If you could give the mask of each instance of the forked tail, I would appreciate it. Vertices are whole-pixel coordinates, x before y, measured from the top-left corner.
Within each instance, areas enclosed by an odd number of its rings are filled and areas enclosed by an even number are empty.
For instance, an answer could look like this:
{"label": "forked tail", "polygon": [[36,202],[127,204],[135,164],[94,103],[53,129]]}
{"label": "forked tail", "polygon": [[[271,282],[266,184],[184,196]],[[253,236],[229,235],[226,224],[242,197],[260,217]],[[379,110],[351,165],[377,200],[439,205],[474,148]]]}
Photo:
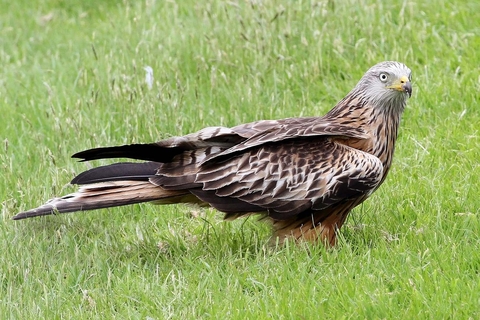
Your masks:
{"label": "forked tail", "polygon": [[174,203],[180,201],[184,196],[188,196],[190,192],[181,190],[177,191],[166,190],[149,182],[149,178],[155,174],[158,163],[149,162],[151,163],[122,163],[95,168],[87,171],[81,174],[72,180],[72,184],[80,184],[81,186],[77,192],[69,194],[59,198],[53,198],[40,207],[20,213],[13,217],[14,220],[18,220],[33,217],[61,213],[99,209],[103,208],[128,205],[138,203],[154,201],[161,203]]}

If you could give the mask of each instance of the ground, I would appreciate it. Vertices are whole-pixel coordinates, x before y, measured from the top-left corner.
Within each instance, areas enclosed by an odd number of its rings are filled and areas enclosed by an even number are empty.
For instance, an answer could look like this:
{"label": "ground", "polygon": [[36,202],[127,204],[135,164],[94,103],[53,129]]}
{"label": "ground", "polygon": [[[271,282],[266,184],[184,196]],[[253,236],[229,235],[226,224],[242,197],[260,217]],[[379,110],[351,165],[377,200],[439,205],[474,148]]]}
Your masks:
{"label": "ground", "polygon": [[[251,1],[88,1],[3,1],[0,17],[0,109],[1,221],[0,314],[9,319],[69,318],[198,319],[431,318],[478,318],[480,254],[480,139],[479,135],[480,62],[480,4],[472,1]],[[405,111],[392,170],[385,184],[365,203],[354,210],[341,233],[338,247],[330,251],[319,245],[270,246],[268,226],[252,218],[223,223],[219,212],[182,206],[160,207],[142,205],[12,222],[13,214],[41,204],[48,198],[74,190],[67,185],[72,177],[90,166],[70,159],[70,155],[86,148],[136,142],[149,142],[215,125],[231,126],[248,121],[324,114],[351,89],[369,67],[383,60],[399,60],[412,68],[414,93]],[[145,77],[145,66],[153,68],[154,81],[150,90]]]}

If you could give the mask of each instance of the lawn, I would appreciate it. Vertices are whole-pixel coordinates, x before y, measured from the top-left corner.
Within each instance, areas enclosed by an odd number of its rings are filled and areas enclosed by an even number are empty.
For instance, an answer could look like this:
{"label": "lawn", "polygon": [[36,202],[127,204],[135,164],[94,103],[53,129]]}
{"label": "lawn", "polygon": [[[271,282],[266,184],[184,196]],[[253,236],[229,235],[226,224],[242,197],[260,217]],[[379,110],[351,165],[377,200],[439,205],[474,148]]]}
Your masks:
{"label": "lawn", "polygon": [[[3,319],[241,319],[475,319],[480,317],[480,37],[480,1],[332,1],[101,1],[18,0],[1,2],[0,23],[0,161],[1,169],[0,190],[1,212],[0,235],[0,313]],[[338,247],[328,250],[321,245],[291,244],[276,248],[269,245],[270,228],[253,217],[224,223],[219,212],[184,206],[157,207],[147,204],[13,222],[11,216],[73,189],[68,183],[74,175],[92,166],[69,158],[74,153],[91,147],[153,141],[217,125],[231,126],[251,120],[323,115],[352,88],[369,67],[383,60],[399,60],[412,68],[414,91],[403,118],[393,166],[385,184],[365,203],[353,211],[341,232]],[[154,69],[154,83],[150,89],[145,80],[145,66]]]}

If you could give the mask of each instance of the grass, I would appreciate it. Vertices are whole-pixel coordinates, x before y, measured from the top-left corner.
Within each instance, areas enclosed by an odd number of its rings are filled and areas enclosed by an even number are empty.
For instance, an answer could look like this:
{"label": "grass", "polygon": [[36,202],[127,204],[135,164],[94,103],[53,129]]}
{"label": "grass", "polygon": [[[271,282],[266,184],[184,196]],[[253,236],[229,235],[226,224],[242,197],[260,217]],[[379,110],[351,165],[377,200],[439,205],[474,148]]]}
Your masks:
{"label": "grass", "polygon": [[[480,286],[480,164],[479,112],[480,89],[480,29],[476,23],[480,18],[480,4],[470,1],[282,1],[100,1],[19,0],[2,3],[0,18],[0,109],[1,221],[0,312],[5,319],[125,318],[140,319],[294,319],[333,318],[472,319],[479,318]],[[72,177],[89,166],[70,159],[72,153],[95,146],[154,141],[167,136],[185,134],[210,125],[233,125],[252,120],[324,114],[355,85],[360,77],[372,64],[389,59],[404,61],[414,72],[414,94],[404,115],[393,168],[385,184],[365,204],[355,209],[341,233],[339,246],[334,251],[312,245],[268,247],[269,229],[254,218],[225,223],[218,212],[181,206],[161,207],[142,205],[16,222],[9,220],[15,213],[38,205],[50,197],[73,190],[67,184]],[[151,91],[146,87],[144,66],[152,66],[156,80]]]}

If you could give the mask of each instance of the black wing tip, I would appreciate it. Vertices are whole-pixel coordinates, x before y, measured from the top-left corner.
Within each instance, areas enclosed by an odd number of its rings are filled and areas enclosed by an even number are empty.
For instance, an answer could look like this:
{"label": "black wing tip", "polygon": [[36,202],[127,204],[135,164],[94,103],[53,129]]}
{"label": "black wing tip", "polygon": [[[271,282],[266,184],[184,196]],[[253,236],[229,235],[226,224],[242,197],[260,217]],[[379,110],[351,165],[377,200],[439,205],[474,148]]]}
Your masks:
{"label": "black wing tip", "polygon": [[73,158],[81,159],[80,162],[103,159],[122,158],[127,158],[131,159],[166,163],[171,161],[177,155],[188,149],[186,146],[163,146],[158,143],[147,143],[145,144],[134,144],[109,147],[102,147],[90,149],[75,153],[72,157]]}
{"label": "black wing tip", "polygon": [[71,180],[70,184],[76,185],[80,185],[105,182],[126,180],[131,181],[147,181],[155,175],[160,165],[159,163],[153,162],[120,162],[112,164],[93,168],[79,174]]}
{"label": "black wing tip", "polygon": [[101,147],[84,150],[76,153],[71,156],[71,158],[80,159],[79,161],[82,162],[95,160],[122,157],[122,151],[126,146],[115,146],[113,147]]}
{"label": "black wing tip", "polygon": [[83,150],[85,151],[78,152],[72,155],[71,158],[75,159],[79,159],[79,162],[83,162],[101,159],[103,158],[102,156],[97,154],[100,149],[107,149],[105,148],[94,148],[96,149]]}
{"label": "black wing tip", "polygon": [[73,159],[79,159],[78,162],[86,162],[91,160],[93,159],[87,159],[86,157],[78,156],[78,154],[75,154],[70,157]]}
{"label": "black wing tip", "polygon": [[71,158],[76,159],[83,159],[84,162],[85,160],[85,158],[81,156],[81,152],[78,152],[74,154],[71,156]]}

